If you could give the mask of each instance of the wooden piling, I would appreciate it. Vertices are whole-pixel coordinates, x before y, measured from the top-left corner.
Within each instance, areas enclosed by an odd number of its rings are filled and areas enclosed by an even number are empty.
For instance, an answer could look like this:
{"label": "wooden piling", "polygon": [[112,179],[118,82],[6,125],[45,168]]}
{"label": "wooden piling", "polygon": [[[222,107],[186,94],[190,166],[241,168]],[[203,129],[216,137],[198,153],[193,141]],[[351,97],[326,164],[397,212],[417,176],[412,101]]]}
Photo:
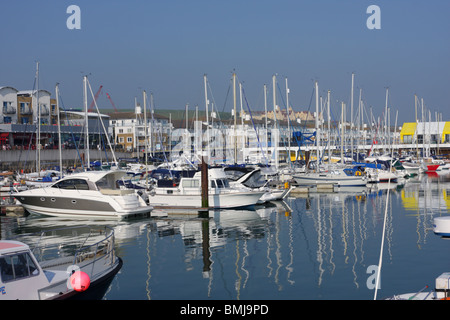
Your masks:
{"label": "wooden piling", "polygon": [[209,189],[208,180],[208,164],[204,161],[204,157],[202,155],[201,172],[201,208],[205,208],[206,210],[204,211],[202,210],[199,211],[199,215],[201,216],[205,214],[205,211],[207,215],[208,213],[209,204],[209,200],[208,187]]}

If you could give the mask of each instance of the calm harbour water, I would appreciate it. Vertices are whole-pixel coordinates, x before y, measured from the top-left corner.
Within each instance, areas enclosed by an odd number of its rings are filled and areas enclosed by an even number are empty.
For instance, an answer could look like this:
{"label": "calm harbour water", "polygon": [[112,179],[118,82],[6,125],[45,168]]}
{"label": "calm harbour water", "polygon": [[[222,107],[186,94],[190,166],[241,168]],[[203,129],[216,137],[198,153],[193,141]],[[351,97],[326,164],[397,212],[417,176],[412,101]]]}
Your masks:
{"label": "calm harbour water", "polygon": [[[48,217],[44,218],[28,217],[21,218],[1,217],[1,239],[7,239],[19,233],[38,231],[42,229],[80,224],[110,225],[115,228],[117,254],[124,260],[123,268],[113,281],[104,299],[109,300],[339,300],[370,300],[374,298],[372,266],[379,262],[388,184],[381,184],[370,188],[349,189],[331,193],[314,193],[292,196],[285,200],[252,210],[238,210],[218,211],[211,214],[210,219],[201,219],[195,216],[173,215],[163,218],[150,218],[119,222],[64,220]],[[381,287],[377,295],[379,299],[401,293],[418,291],[426,285],[433,289],[436,276],[450,270],[450,241],[434,235],[432,228],[433,217],[450,214],[450,174],[420,176],[409,180],[403,185],[391,184],[381,273]]]}

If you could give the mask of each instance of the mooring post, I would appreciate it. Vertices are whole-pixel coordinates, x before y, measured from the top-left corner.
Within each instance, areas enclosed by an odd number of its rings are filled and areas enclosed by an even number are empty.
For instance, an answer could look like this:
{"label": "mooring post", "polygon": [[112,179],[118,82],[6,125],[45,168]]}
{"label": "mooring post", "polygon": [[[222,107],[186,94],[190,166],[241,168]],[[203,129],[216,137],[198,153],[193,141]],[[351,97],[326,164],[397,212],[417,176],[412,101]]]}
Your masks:
{"label": "mooring post", "polygon": [[201,174],[201,208],[200,215],[208,214],[209,205],[209,201],[208,188],[209,188],[208,181],[208,165],[204,160],[203,156],[202,155]]}

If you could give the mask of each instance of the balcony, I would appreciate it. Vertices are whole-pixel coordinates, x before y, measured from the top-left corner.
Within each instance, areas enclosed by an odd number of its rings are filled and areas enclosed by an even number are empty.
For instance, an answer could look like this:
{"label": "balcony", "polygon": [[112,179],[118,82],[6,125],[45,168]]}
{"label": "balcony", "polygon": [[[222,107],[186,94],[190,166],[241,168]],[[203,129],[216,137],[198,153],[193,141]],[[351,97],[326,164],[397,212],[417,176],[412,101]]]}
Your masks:
{"label": "balcony", "polygon": [[33,114],[33,112],[31,108],[28,104],[21,103],[20,106],[20,114],[23,115],[29,115]]}
{"label": "balcony", "polygon": [[9,106],[4,106],[3,109],[3,114],[15,114],[16,112],[16,108],[11,105],[7,105]]}
{"label": "balcony", "polygon": [[49,108],[45,105],[41,105],[40,108],[41,117],[42,116],[47,116],[51,113],[50,112]]}

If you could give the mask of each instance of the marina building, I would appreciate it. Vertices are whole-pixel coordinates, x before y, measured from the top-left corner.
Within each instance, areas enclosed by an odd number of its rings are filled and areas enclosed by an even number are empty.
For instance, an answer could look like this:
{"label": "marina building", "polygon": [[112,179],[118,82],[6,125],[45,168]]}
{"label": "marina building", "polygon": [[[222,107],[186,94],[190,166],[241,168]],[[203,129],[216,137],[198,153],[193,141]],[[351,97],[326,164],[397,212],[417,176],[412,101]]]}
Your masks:
{"label": "marina building", "polygon": [[450,143],[450,122],[439,121],[441,122],[414,122],[404,123],[400,132],[400,138],[402,143],[407,144],[411,144],[415,143],[422,144],[427,144]]}

